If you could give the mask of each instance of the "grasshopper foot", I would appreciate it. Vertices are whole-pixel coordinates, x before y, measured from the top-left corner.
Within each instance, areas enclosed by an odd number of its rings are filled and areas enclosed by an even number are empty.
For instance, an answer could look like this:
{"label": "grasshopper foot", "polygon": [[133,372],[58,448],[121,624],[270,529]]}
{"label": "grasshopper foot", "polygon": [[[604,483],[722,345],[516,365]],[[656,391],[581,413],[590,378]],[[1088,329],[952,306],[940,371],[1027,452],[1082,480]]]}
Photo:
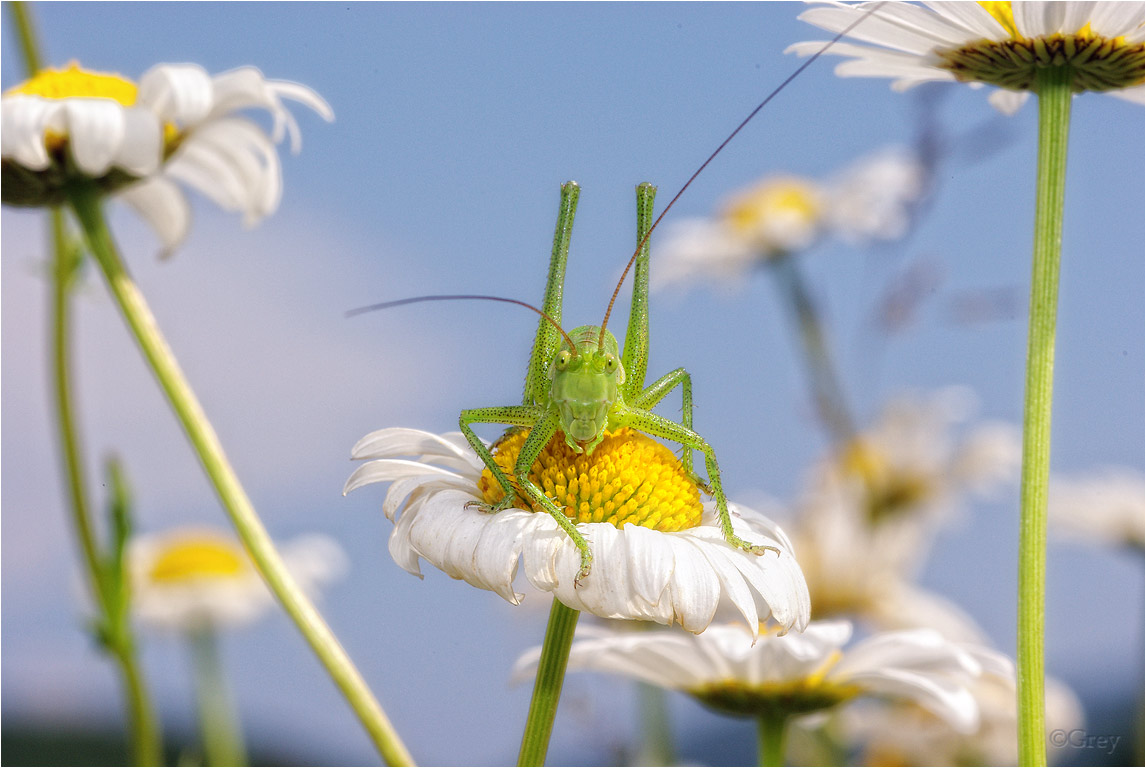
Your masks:
{"label": "grasshopper foot", "polygon": [[579,587],[582,580],[588,576],[591,569],[592,555],[587,545],[579,546],[581,558],[581,567],[577,575],[574,580],[574,589]]}
{"label": "grasshopper foot", "polygon": [[513,498],[511,494],[506,494],[503,499],[493,505],[482,501],[474,500],[469,501],[463,506],[467,509],[474,508],[484,513],[491,514],[497,513],[513,507]]}
{"label": "grasshopper foot", "polygon": [[754,545],[742,539],[734,534],[729,533],[725,536],[727,543],[739,549],[755,555],[759,556],[770,550],[776,553],[777,557],[781,555],[781,550],[775,546],[767,545]]}

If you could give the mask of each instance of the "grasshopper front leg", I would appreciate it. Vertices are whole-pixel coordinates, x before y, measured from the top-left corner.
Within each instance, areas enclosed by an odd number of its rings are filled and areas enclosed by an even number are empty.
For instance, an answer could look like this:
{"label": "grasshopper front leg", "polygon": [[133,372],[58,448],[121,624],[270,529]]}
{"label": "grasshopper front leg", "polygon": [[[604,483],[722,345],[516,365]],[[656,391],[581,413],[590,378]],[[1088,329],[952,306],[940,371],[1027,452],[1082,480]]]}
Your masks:
{"label": "grasshopper front leg", "polygon": [[459,426],[469,443],[504,490],[503,499],[495,504],[473,501],[466,504],[490,513],[495,513],[512,507],[514,498],[519,495],[509,478],[497,463],[490,450],[469,425],[475,423],[497,423],[530,428],[530,434],[523,445],[514,467],[514,473],[526,501],[536,510],[542,509],[553,517],[577,547],[580,554],[581,568],[574,582],[575,587],[590,573],[592,557],[590,546],[571,519],[560,510],[528,476],[532,466],[558,429],[560,417],[556,411],[547,411],[541,406],[507,406],[464,410],[459,417]]}
{"label": "grasshopper front leg", "polygon": [[734,533],[725,495],[722,487],[718,464],[713,449],[701,436],[684,426],[664,417],[643,409],[629,406],[617,406],[615,420],[617,425],[631,427],[653,436],[679,443],[688,451],[698,450],[703,453],[710,486],[717,507],[721,530],[726,542],[739,549],[758,555],[770,549],[780,555],[780,549],[769,545],[754,545],[740,538]]}
{"label": "grasshopper front leg", "polygon": [[500,501],[492,505],[477,501],[468,502],[466,507],[473,506],[490,513],[502,511],[513,506],[517,491],[494,458],[491,451],[469,426],[475,423],[493,423],[524,427],[531,427],[543,418],[544,410],[541,406],[514,406],[494,407],[463,410],[459,417],[459,427],[471,447],[482,460],[504,491],[504,496]]}
{"label": "grasshopper front leg", "polygon": [[555,410],[550,410],[534,425],[519,454],[514,468],[514,472],[520,486],[528,496],[528,500],[535,509],[543,509],[550,514],[578,548],[581,565],[578,575],[574,578],[574,588],[578,586],[583,578],[588,576],[591,568],[592,554],[589,545],[572,520],[547,497],[543,492],[528,476],[533,464],[557,431],[560,424],[560,414]]}
{"label": "grasshopper front leg", "polygon": [[[682,367],[666,374],[638,394],[630,405],[634,408],[649,411],[669,394],[675,387],[680,386],[682,397],[682,410],[681,423],[685,429],[692,431],[693,406],[690,374]],[[681,459],[684,468],[694,482],[708,493],[712,493],[711,489],[695,472],[693,466],[693,450],[685,444]]]}

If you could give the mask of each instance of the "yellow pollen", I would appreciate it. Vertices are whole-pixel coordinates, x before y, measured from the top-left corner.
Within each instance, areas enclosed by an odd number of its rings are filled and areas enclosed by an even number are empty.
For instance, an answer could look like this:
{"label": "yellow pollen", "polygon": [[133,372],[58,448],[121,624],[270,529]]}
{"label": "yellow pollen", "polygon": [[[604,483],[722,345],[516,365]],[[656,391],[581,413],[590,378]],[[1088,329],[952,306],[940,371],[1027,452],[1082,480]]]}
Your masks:
{"label": "yellow pollen", "polygon": [[66,69],[43,69],[29,80],[8,90],[5,95],[29,95],[58,100],[73,98],[104,98],[111,99],[125,106],[134,106],[137,97],[138,89],[135,83],[117,75],[86,71],[75,62],[71,62]]}
{"label": "yellow pollen", "polygon": [[732,228],[745,235],[750,235],[757,232],[771,221],[780,218],[797,221],[807,226],[812,226],[820,216],[821,207],[814,186],[802,179],[791,177],[768,180],[732,199],[724,211],[724,219]]}
{"label": "yellow pollen", "polygon": [[[566,443],[564,433],[557,432],[532,466],[528,477],[575,522],[607,522],[619,527],[630,523],[661,531],[679,531],[700,525],[702,510],[698,488],[673,452],[665,446],[641,433],[626,427],[606,434],[591,454],[576,454]],[[529,432],[523,430],[507,435],[493,446],[494,459],[519,492],[514,506],[530,510],[514,477],[514,465]],[[478,482],[484,500],[491,504],[501,501],[505,492],[487,467]]]}
{"label": "yellow pollen", "polygon": [[204,579],[225,579],[237,577],[248,568],[244,554],[237,544],[205,534],[197,534],[180,540],[166,546],[150,569],[149,576],[151,581],[159,583],[173,583],[194,581]]}

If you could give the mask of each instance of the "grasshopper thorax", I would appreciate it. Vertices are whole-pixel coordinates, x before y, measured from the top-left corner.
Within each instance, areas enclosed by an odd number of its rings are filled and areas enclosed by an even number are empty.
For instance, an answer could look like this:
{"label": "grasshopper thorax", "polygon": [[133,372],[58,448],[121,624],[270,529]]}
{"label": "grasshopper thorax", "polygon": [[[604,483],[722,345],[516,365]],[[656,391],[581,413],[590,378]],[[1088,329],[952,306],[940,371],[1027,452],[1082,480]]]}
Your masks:
{"label": "grasshopper thorax", "polygon": [[571,348],[568,341],[563,341],[550,366],[550,400],[558,409],[566,442],[574,451],[589,453],[602,441],[607,426],[611,408],[619,398],[620,385],[626,380],[615,337],[607,330],[601,345],[601,328],[597,326],[579,326],[568,333],[573,344]]}

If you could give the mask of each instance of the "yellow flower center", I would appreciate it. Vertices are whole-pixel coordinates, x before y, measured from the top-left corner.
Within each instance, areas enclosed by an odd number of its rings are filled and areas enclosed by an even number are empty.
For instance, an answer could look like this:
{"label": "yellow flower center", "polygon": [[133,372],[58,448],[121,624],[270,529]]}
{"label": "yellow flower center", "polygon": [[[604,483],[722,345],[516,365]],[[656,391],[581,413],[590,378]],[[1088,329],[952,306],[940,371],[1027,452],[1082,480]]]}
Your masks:
{"label": "yellow flower center", "polygon": [[[729,679],[706,685],[689,692],[703,703],[715,709],[739,715],[780,714],[786,716],[810,713],[829,708],[855,697],[862,692],[858,686],[825,681],[826,675],[842,658],[842,653],[837,649],[830,654],[821,665],[800,678],[751,685],[737,679]],[[760,642],[769,642],[762,635]]]}
{"label": "yellow flower center", "polygon": [[[557,432],[531,467],[529,478],[574,522],[607,522],[619,527],[630,523],[661,531],[677,531],[699,526],[702,512],[698,488],[673,452],[665,446],[641,433],[625,427],[606,434],[591,454],[577,454],[567,445],[563,433]],[[514,476],[514,465],[529,432],[521,430],[507,434],[493,446],[494,459],[518,491],[515,507],[531,510]],[[504,497],[503,490],[488,468],[483,470],[478,484],[485,501],[493,505]]]}
{"label": "yellow flower center", "polygon": [[766,181],[732,199],[724,210],[723,217],[732,229],[746,237],[753,237],[780,228],[805,232],[815,227],[821,212],[821,205],[814,186],[805,180],[792,177]]}
{"label": "yellow flower center", "polygon": [[1034,86],[1036,68],[1069,65],[1072,75],[1072,87],[1075,92],[1116,90],[1141,85],[1144,81],[1144,43],[1127,43],[1124,37],[1109,38],[1093,33],[1089,22],[1073,33],[1057,33],[1043,37],[1025,38],[1017,31],[1011,2],[980,2],[981,6],[1004,27],[1011,39],[1002,41],[983,40],[952,50],[937,49],[938,66],[949,70],[960,81],[977,81],[1012,90],[1031,90]]}
{"label": "yellow flower center", "polygon": [[929,498],[934,492],[933,482],[926,476],[917,472],[905,471],[892,465],[886,456],[869,443],[861,439],[856,439],[845,448],[840,458],[840,466],[845,474],[859,478],[864,482],[867,492],[867,509],[869,521],[874,524],[905,511]]}
{"label": "yellow flower center", "polygon": [[81,68],[76,62],[71,62],[67,68],[62,70],[48,69],[42,70],[29,80],[7,91],[5,95],[13,95],[22,94],[57,100],[73,98],[107,98],[129,107],[135,104],[138,92],[136,84],[118,75],[88,71]]}
{"label": "yellow flower center", "polygon": [[229,579],[237,577],[244,573],[248,567],[245,555],[238,545],[220,538],[200,534],[194,536],[182,538],[164,548],[150,569],[149,576],[152,582],[169,584],[207,579]]}

